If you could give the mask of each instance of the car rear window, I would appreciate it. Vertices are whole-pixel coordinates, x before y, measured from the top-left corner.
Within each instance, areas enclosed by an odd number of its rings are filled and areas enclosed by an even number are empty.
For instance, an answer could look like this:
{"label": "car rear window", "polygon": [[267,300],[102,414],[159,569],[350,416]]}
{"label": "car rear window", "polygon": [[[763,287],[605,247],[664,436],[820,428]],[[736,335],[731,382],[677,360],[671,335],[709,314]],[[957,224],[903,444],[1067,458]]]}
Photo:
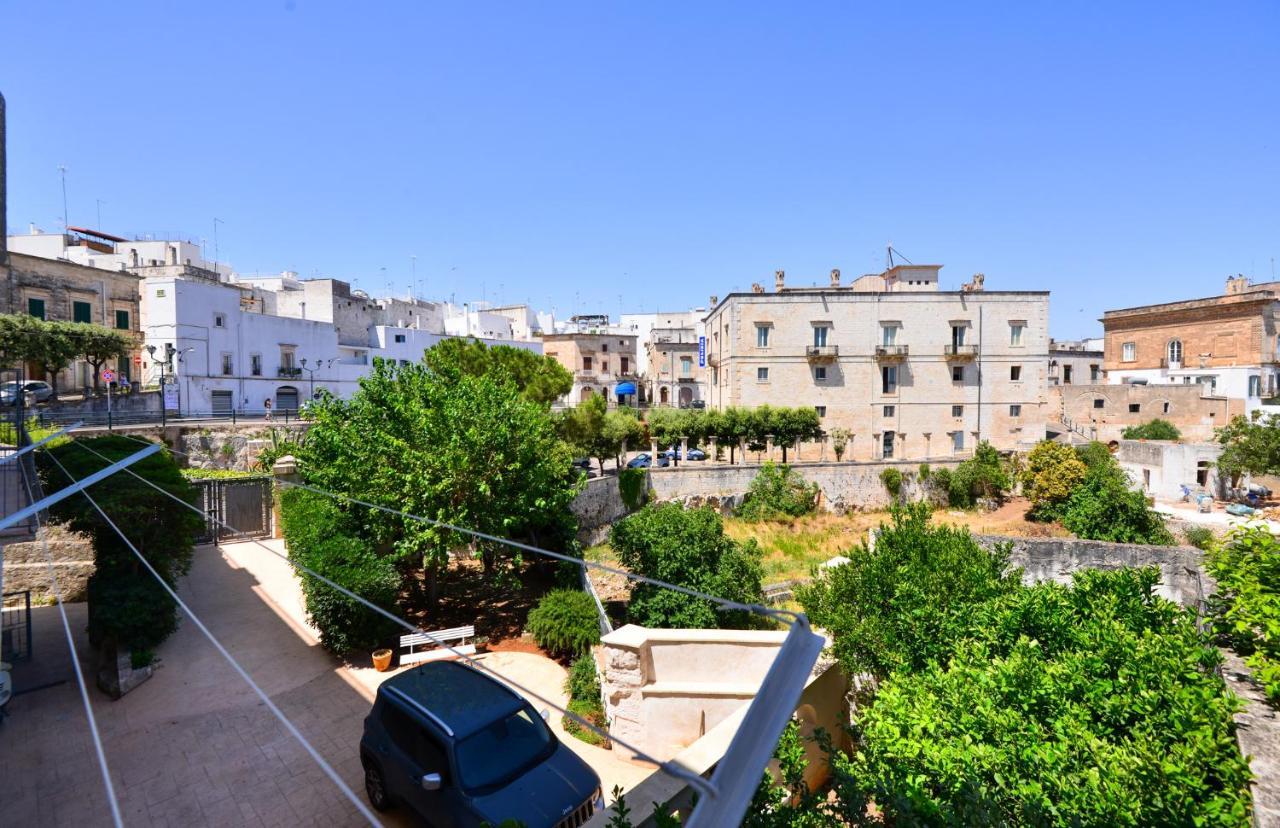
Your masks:
{"label": "car rear window", "polygon": [[555,739],[543,721],[526,708],[490,724],[458,743],[456,754],[459,775],[464,787],[471,789],[485,788],[508,781],[544,759],[554,749]]}

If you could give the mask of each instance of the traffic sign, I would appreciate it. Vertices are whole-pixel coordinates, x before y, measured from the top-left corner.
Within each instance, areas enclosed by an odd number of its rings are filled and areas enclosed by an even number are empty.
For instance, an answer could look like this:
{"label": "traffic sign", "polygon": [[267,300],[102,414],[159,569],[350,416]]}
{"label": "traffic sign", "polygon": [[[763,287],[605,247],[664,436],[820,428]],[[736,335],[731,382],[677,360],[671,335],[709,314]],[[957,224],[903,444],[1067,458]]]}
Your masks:
{"label": "traffic sign", "polygon": [[109,369],[106,369],[101,372],[101,379],[107,383],[115,382],[116,376],[113,370]]}
{"label": "traffic sign", "polygon": [[142,363],[142,359],[140,355],[134,355],[133,360],[134,364],[138,364],[139,365]]}

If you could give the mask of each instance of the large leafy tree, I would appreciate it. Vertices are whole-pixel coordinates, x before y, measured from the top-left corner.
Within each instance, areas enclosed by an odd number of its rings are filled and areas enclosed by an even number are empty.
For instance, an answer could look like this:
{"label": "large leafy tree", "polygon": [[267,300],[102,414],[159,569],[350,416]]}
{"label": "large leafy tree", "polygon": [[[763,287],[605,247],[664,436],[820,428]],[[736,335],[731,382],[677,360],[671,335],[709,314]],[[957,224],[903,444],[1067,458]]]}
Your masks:
{"label": "large leafy tree", "polygon": [[93,386],[95,393],[99,390],[101,368],[110,360],[126,357],[133,346],[133,340],[121,332],[98,325],[80,323],[75,325],[70,332],[79,353],[93,368]]}
{"label": "large leafy tree", "polygon": [[1228,478],[1234,487],[1238,485],[1241,477],[1246,473],[1257,475],[1280,473],[1280,415],[1270,414],[1264,416],[1261,411],[1253,411],[1249,417],[1237,416],[1216,433],[1217,440],[1224,447],[1217,464],[1222,474]]}
{"label": "large leafy tree", "polygon": [[[711,509],[686,509],[676,502],[649,506],[619,522],[612,529],[610,542],[623,564],[633,572],[741,603],[758,603],[762,597],[760,551],[754,540],[740,544],[725,534],[721,517]],[[651,627],[678,628],[741,628],[749,626],[752,617],[745,611],[720,612],[712,602],[646,583],[634,584],[628,606],[628,618],[634,623]]]}
{"label": "large leafy tree", "polygon": [[498,372],[506,375],[522,394],[532,401],[547,405],[569,393],[573,384],[572,374],[553,358],[535,353],[526,349],[504,345],[490,346],[476,340],[460,338],[446,338],[425,352],[424,360],[431,371],[463,373],[476,377]]}
{"label": "large leafy tree", "polygon": [[1066,503],[1075,489],[1085,478],[1088,468],[1071,446],[1051,440],[1044,440],[1036,445],[1028,455],[1026,468],[1022,472],[1023,491],[1032,504],[1030,515],[1038,520],[1054,520],[1060,518]]}
{"label": "large leafy tree", "polygon": [[602,475],[604,471],[604,461],[609,458],[618,459],[626,446],[639,446],[643,439],[645,431],[634,410],[629,408],[620,408],[609,411],[604,395],[593,395],[577,406],[563,412],[557,420],[557,427],[562,437],[580,454],[597,459]]}
{"label": "large leafy tree", "polygon": [[[559,439],[546,406],[527,397],[504,366],[495,363],[482,373],[440,357],[404,367],[379,359],[350,400],[324,397],[310,408],[313,424],[301,452],[304,479],[320,487],[438,521],[502,537],[528,537],[536,542],[559,543],[573,536],[569,504],[578,490],[569,447]],[[487,573],[492,573],[503,548],[454,531],[396,515],[364,509],[360,519],[369,535],[409,565],[423,567],[431,598],[451,550],[470,546],[481,555]]]}

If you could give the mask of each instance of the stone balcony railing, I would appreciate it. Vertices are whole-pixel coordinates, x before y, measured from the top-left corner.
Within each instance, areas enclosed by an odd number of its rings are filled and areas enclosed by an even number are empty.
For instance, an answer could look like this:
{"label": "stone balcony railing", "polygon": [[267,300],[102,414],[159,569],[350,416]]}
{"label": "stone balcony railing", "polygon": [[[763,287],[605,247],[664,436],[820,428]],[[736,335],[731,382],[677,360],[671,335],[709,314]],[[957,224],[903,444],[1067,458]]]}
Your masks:
{"label": "stone balcony railing", "polygon": [[944,352],[947,358],[952,359],[972,359],[977,357],[979,348],[977,344],[950,344],[945,347]]}
{"label": "stone balcony railing", "polygon": [[302,368],[298,367],[280,366],[277,372],[277,376],[281,378],[298,378],[302,376]]}
{"label": "stone balcony railing", "polygon": [[875,352],[877,359],[886,360],[898,360],[905,359],[909,354],[909,346],[905,345],[878,345]]}
{"label": "stone balcony railing", "polygon": [[806,347],[806,358],[812,361],[830,361],[836,359],[839,353],[837,345],[812,345]]}

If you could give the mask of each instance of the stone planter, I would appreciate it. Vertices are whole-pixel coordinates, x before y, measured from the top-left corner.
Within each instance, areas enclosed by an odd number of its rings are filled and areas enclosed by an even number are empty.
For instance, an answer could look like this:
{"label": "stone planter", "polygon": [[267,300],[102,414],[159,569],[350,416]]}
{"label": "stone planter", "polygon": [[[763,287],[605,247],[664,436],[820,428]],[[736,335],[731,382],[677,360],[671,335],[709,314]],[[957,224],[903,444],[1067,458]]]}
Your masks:
{"label": "stone planter", "polygon": [[95,648],[96,682],[99,689],[113,699],[118,699],[150,678],[154,673],[155,667],[154,662],[138,668],[133,667],[133,652],[127,649],[121,649],[113,642],[107,642]]}

